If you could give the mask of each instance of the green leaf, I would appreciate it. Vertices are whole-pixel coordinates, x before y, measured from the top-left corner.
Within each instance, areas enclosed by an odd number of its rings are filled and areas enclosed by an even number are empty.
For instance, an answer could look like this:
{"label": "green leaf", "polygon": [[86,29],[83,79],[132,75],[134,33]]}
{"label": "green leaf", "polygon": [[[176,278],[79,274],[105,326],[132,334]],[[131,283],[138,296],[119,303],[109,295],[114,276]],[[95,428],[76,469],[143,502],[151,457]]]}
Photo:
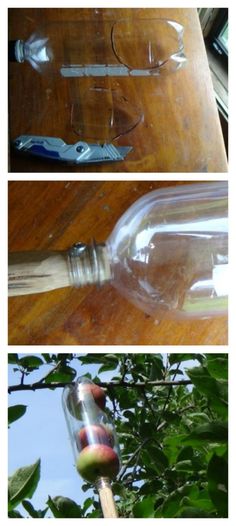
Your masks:
{"label": "green leaf", "polygon": [[117,397],[119,401],[120,408],[123,409],[129,409],[132,407],[136,407],[137,403],[137,394],[134,390],[129,388],[130,389],[119,388],[121,389],[116,389],[117,393]]}
{"label": "green leaf", "polygon": [[182,370],[178,368],[174,368],[174,369],[169,370],[169,375],[172,376],[181,375],[181,376],[183,375],[183,371]]}
{"label": "green leaf", "polygon": [[111,370],[113,370],[117,368],[119,363],[119,358],[114,354],[106,354],[101,356],[104,358],[101,366],[99,369],[98,374]]}
{"label": "green leaf", "polygon": [[30,501],[26,500],[22,500],[22,505],[25,509],[31,518],[44,518],[48,510],[48,507],[47,507],[43,510],[35,510],[35,509]]}
{"label": "green leaf", "polygon": [[228,428],[227,424],[219,422],[213,422],[208,424],[204,424],[194,429],[189,435],[182,439],[182,443],[186,445],[195,446],[201,446],[206,444],[204,443],[216,443],[227,442],[228,438]]}
{"label": "green leaf", "polygon": [[49,497],[47,503],[47,504],[51,510],[55,518],[81,518],[82,516],[81,507],[74,501],[69,498],[58,496],[54,498]]}
{"label": "green leaf", "polygon": [[16,405],[14,406],[10,406],[8,409],[8,425],[9,425],[20,418],[25,414],[27,407],[26,405]]}
{"label": "green leaf", "polygon": [[207,368],[211,376],[218,380],[227,380],[228,378],[228,355],[224,354],[207,354],[206,356],[207,364]]}
{"label": "green leaf", "polygon": [[64,517],[58,509],[52,498],[49,496],[46,505],[47,503],[47,507],[48,506],[52,513],[55,518],[64,518]]}
{"label": "green leaf", "polygon": [[209,494],[213,502],[221,517],[228,517],[228,466],[226,461],[221,457],[219,457],[214,453],[208,465],[207,473],[208,483],[208,488]]}
{"label": "green leaf", "polygon": [[149,379],[150,381],[154,381],[160,379],[160,380],[163,379],[163,370],[164,372],[163,362],[162,358],[156,357],[153,359],[153,363],[152,361],[149,374]]}
{"label": "green leaf", "polygon": [[192,413],[188,413],[188,418],[196,420],[205,422],[209,422],[210,420],[209,416],[205,413],[199,412],[194,412],[196,413],[190,412]]}
{"label": "green leaf", "polygon": [[135,420],[135,413],[129,410],[125,410],[123,413],[123,416],[131,422],[134,420]]}
{"label": "green leaf", "polygon": [[20,513],[18,510],[13,510],[8,512],[8,517],[11,518],[24,518]]}
{"label": "green leaf", "polygon": [[210,375],[206,367],[195,367],[195,368],[187,370],[188,375],[199,392],[203,394],[207,397],[212,408],[216,411],[219,416],[226,418],[227,416],[227,383],[218,381]]}
{"label": "green leaf", "polygon": [[218,396],[219,394],[219,385],[217,381],[215,379],[211,377],[206,367],[195,367],[191,369],[187,369],[187,373],[193,383],[198,390],[199,391],[205,395],[212,397],[214,396]]}
{"label": "green leaf", "polygon": [[183,498],[180,504],[181,507],[189,506],[192,507],[199,508],[208,512],[213,512],[215,511],[215,507],[211,500],[210,499],[208,492],[203,490],[204,491],[199,492],[199,495],[197,499],[186,497]]}
{"label": "green leaf", "polygon": [[175,466],[175,470],[177,471],[184,472],[191,472],[193,471],[193,467],[192,462],[191,460],[183,460],[178,462],[177,462]]}
{"label": "green leaf", "polygon": [[163,472],[168,466],[169,465],[168,458],[158,446],[150,445],[152,444],[148,443],[141,453],[141,457],[142,461],[146,468],[159,474]]}
{"label": "green leaf", "polygon": [[105,364],[100,367],[98,373],[98,374],[102,374],[100,373],[108,371],[110,370],[113,370],[117,368],[117,364],[113,362],[111,362],[106,364]]}
{"label": "green leaf", "polygon": [[177,518],[209,518],[213,517],[210,513],[203,509],[198,508],[200,507],[187,506],[186,507],[182,507],[175,516]]}
{"label": "green leaf", "polygon": [[133,514],[134,518],[150,518],[154,517],[154,507],[156,499],[156,496],[149,496],[144,498],[141,502],[136,503],[133,508]]}
{"label": "green leaf", "polygon": [[32,497],[37,487],[40,477],[40,458],[36,463],[26,467],[20,468],[9,478],[9,511],[13,510],[16,507],[20,504],[22,500]]}
{"label": "green leaf", "polygon": [[101,353],[93,354],[95,353],[89,353],[91,354],[84,355],[80,355],[79,357],[79,361],[83,364],[96,364],[94,363],[102,364],[106,363],[107,358],[108,356],[110,361],[113,359],[118,361],[119,359],[119,357],[117,355],[113,354],[105,354],[105,355]]}
{"label": "green leaf", "polygon": [[94,510],[90,513],[89,514],[86,518],[88,517],[89,518],[102,518],[102,511],[100,509],[96,509]]}
{"label": "green leaf", "polygon": [[94,504],[94,500],[92,498],[88,498],[84,501],[83,506],[83,516],[89,508]]}
{"label": "green leaf", "polygon": [[18,354],[9,353],[8,356],[8,364],[17,364],[18,362]]}
{"label": "green leaf", "polygon": [[30,369],[36,369],[41,366],[44,362],[43,361],[40,357],[32,355],[28,355],[18,360],[18,364],[20,364],[23,368]]}
{"label": "green leaf", "polygon": [[171,366],[174,364],[190,360],[197,360],[201,363],[203,359],[203,355],[199,354],[189,353],[175,353],[169,355],[169,362]]}
{"label": "green leaf", "polygon": [[127,491],[123,484],[119,482],[114,482],[112,486],[113,494],[122,497],[124,500],[126,496],[126,491]]}
{"label": "green leaf", "polygon": [[185,446],[187,447],[183,447],[178,455],[177,459],[177,463],[178,462],[185,460],[192,460],[193,456],[193,448],[190,446]]}
{"label": "green leaf", "polygon": [[180,413],[168,411],[164,411],[163,416],[163,420],[165,420],[169,423],[177,423],[181,420],[181,416],[178,414]]}
{"label": "green leaf", "polygon": [[179,512],[180,504],[184,496],[189,496],[189,498],[197,498],[199,494],[199,490],[196,484],[192,484],[186,483],[186,484],[177,489],[171,493],[166,498],[162,507],[162,517],[167,518],[171,518],[175,517],[178,512]]}
{"label": "green leaf", "polygon": [[53,383],[62,382],[69,383],[73,381],[77,373],[76,370],[66,365],[60,365],[58,368],[53,371],[46,377],[45,382],[46,383]]}

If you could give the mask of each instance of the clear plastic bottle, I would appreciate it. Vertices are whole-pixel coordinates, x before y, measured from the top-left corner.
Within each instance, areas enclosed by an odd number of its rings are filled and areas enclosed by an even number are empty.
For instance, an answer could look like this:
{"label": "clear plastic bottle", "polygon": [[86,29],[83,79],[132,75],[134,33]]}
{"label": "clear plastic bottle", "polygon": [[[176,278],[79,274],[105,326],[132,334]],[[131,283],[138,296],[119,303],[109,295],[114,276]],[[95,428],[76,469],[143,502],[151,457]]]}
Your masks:
{"label": "clear plastic bottle", "polygon": [[16,254],[10,257],[10,295],[18,295],[44,291],[65,286],[83,286],[87,284],[110,282],[119,292],[136,306],[157,319],[168,318],[182,319],[210,317],[227,313],[228,283],[228,188],[227,182],[211,182],[176,186],[154,191],[145,195],[136,202],[123,214],[105,243],[89,245],[79,243],[64,253],[46,253]]}
{"label": "clear plastic bottle", "polygon": [[101,28],[101,21],[61,22],[50,23],[40,30],[35,32],[26,41],[18,40],[10,42],[10,58],[19,62],[27,61],[37,72],[55,75],[59,73],[62,77],[70,77],[141,76],[157,76],[180,69],[186,60],[183,47],[183,26],[174,21],[162,19],[131,19],[127,18],[115,21],[104,21]]}
{"label": "clear plastic bottle", "polygon": [[79,377],[74,385],[68,385],[64,388],[62,402],[74,456],[76,468],[81,477],[88,482],[95,485],[99,494],[104,517],[117,517],[117,513],[111,487],[111,482],[117,475],[121,466],[120,457],[120,452],[117,437],[113,423],[108,417],[105,411],[106,398],[104,390],[86,377]]}
{"label": "clear plastic bottle", "polygon": [[180,186],[154,191],[141,198],[121,217],[107,241],[106,245],[111,263],[112,284],[118,289],[120,293],[141,309],[159,319],[163,317],[174,318],[208,317],[223,313],[227,311],[228,247],[227,190],[227,183],[215,182]]}

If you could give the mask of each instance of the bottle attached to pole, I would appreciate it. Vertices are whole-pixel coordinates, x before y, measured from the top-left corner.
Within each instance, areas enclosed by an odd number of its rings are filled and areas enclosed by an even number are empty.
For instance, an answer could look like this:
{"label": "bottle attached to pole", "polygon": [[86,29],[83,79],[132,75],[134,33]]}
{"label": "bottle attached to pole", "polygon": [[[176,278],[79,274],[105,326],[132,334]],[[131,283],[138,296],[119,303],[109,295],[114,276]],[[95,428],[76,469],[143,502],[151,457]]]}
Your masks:
{"label": "bottle attached to pole", "polygon": [[106,397],[103,390],[86,377],[79,377],[75,384],[66,386],[63,392],[63,407],[68,428],[75,460],[76,469],[82,478],[88,482],[94,484],[98,492],[104,517],[110,518],[118,516],[110,482],[115,478],[119,471],[120,467],[120,454],[118,442],[114,426],[105,412]]}
{"label": "bottle attached to pole", "polygon": [[58,288],[72,286],[78,287],[109,282],[126,298],[142,310],[158,319],[166,318],[173,319],[207,318],[227,314],[228,284],[228,186],[226,182],[214,182],[175,186],[153,191],[145,195],[136,202],[123,214],[105,243],[86,245],[82,243],[75,244],[68,252],[40,253],[42,252],[9,254],[9,295],[14,296],[42,292]]}

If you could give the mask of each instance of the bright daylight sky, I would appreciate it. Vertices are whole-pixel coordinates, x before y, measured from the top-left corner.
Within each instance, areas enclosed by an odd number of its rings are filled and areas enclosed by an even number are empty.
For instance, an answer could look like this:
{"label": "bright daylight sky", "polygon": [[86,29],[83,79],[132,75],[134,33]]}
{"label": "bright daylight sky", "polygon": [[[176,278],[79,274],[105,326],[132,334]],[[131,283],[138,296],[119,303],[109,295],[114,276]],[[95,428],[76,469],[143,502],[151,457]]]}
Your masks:
{"label": "bright daylight sky", "polygon": [[[28,406],[24,416],[11,424],[9,431],[9,475],[12,475],[14,471],[20,467],[26,466],[36,462],[39,457],[41,458],[41,478],[31,502],[36,509],[44,509],[49,494],[52,498],[59,495],[71,498],[79,504],[83,503],[86,498],[92,495],[92,491],[84,493],[81,489],[83,482],[73,465],[74,461],[61,402],[62,389],[56,389],[52,391],[46,390],[13,392],[9,397],[9,405],[23,404]],[[79,377],[88,372],[94,377],[97,373],[100,365],[81,365],[77,359],[70,363],[77,371]],[[40,368],[40,377],[37,371],[29,376],[30,382],[38,380],[53,367],[47,365]],[[9,366],[9,385],[18,384],[20,380],[20,375],[13,372],[13,366]],[[102,372],[99,376],[104,382],[114,376],[115,371]],[[191,367],[198,362],[184,362],[184,367]],[[25,509],[22,514],[26,515]]]}

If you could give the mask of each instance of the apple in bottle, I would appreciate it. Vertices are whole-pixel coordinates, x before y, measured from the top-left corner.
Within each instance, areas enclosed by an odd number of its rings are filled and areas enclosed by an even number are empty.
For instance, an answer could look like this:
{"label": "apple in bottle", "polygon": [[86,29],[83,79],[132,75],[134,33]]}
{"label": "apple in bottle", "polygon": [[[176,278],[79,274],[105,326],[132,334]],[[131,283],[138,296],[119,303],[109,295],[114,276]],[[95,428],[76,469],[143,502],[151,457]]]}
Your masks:
{"label": "apple in bottle", "polygon": [[79,450],[84,448],[89,445],[96,444],[104,444],[113,447],[114,445],[114,437],[111,429],[107,426],[100,424],[92,424],[84,427],[77,433],[76,438],[76,443]]}
{"label": "apple in bottle", "polygon": [[82,478],[89,482],[94,483],[98,478],[103,477],[108,477],[111,479],[115,478],[119,471],[119,459],[117,453],[109,446],[105,444],[94,444],[86,446],[79,455],[76,466],[78,471]]}
{"label": "apple in bottle", "polygon": [[68,409],[72,415],[78,419],[82,419],[82,414],[83,404],[90,403],[92,399],[100,410],[104,410],[106,402],[106,396],[104,391],[101,387],[97,385],[92,383],[88,383],[84,382],[79,385],[79,389],[73,392],[68,398],[67,405]]}

